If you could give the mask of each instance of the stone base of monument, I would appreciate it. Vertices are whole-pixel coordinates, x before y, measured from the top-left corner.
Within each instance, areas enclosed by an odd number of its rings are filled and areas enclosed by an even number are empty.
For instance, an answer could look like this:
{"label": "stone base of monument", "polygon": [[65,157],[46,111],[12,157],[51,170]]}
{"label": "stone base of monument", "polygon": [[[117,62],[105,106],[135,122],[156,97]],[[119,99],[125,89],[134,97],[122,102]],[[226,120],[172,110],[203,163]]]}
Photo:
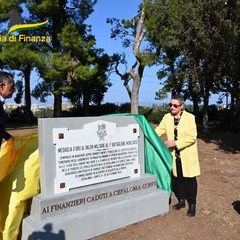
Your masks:
{"label": "stone base of monument", "polygon": [[155,176],[146,174],[140,177],[117,180],[74,189],[66,193],[56,194],[45,196],[41,194],[33,198],[31,213],[29,216],[23,219],[22,230],[22,240],[39,240],[43,239],[70,240],[75,240],[88,239],[120,228],[152,217],[166,214],[169,210],[169,201],[168,192],[157,189]]}

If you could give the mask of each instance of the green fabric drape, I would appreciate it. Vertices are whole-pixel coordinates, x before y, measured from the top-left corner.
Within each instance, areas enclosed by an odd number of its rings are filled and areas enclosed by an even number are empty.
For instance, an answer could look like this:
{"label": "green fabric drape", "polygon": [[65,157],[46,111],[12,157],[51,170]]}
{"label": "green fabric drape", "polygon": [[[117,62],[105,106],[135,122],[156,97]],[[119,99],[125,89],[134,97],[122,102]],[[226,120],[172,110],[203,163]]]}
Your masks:
{"label": "green fabric drape", "polygon": [[173,164],[172,156],[168,149],[156,133],[151,125],[146,119],[143,115],[123,113],[118,114],[111,114],[105,116],[133,116],[138,123],[144,135],[144,140],[145,162],[145,172],[148,173],[153,174],[157,176],[157,185],[159,189],[165,190],[169,193],[169,197],[171,196],[172,188],[172,162]]}

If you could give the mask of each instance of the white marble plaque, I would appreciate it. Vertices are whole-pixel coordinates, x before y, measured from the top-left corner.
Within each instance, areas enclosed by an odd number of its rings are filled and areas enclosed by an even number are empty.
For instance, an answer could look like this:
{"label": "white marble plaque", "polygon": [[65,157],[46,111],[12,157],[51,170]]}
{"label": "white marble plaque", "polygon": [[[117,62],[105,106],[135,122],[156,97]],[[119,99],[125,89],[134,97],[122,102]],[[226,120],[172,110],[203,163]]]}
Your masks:
{"label": "white marble plaque", "polygon": [[138,150],[139,128],[139,124],[133,124],[123,127],[117,127],[116,123],[100,120],[95,122],[83,125],[83,129],[69,130],[66,128],[53,128],[53,144],[55,145],[56,161],[55,193],[66,192],[73,188],[123,178],[140,176],[140,165],[138,159]]}

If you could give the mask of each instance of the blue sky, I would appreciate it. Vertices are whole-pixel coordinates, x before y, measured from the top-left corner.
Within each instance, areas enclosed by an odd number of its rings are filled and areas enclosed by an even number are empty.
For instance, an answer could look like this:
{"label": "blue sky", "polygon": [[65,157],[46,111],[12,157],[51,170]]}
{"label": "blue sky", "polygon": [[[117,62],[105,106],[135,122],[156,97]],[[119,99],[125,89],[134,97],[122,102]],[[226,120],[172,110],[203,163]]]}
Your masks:
{"label": "blue sky", "polygon": [[[87,22],[88,24],[92,25],[92,34],[96,35],[97,44],[96,42],[97,47],[105,49],[106,53],[110,55],[117,52],[120,53],[125,52],[127,55],[129,63],[129,67],[134,63],[134,59],[133,54],[131,48],[126,49],[122,47],[120,39],[116,40],[110,38],[111,25],[106,23],[106,19],[113,17],[119,19],[130,19],[137,14],[139,4],[143,1],[140,0],[98,0],[98,2],[95,6],[95,10],[90,17]],[[160,87],[159,82],[156,76],[156,68],[146,68],[140,89],[139,100],[140,104],[148,105],[161,102],[155,100],[155,93]],[[123,83],[117,75],[113,74],[109,77],[112,84],[108,91],[105,95],[104,102],[112,102],[116,103],[129,102],[129,98],[126,90]]]}

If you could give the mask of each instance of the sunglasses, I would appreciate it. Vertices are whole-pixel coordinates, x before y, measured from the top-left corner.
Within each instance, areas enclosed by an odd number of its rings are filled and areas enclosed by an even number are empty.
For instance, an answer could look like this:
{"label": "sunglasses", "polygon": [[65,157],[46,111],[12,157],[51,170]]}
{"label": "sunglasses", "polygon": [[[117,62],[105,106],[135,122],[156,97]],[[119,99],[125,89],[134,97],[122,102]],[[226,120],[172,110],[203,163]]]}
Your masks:
{"label": "sunglasses", "polygon": [[176,108],[182,105],[181,103],[180,105],[169,103],[169,107],[170,107],[174,106],[172,107]]}

